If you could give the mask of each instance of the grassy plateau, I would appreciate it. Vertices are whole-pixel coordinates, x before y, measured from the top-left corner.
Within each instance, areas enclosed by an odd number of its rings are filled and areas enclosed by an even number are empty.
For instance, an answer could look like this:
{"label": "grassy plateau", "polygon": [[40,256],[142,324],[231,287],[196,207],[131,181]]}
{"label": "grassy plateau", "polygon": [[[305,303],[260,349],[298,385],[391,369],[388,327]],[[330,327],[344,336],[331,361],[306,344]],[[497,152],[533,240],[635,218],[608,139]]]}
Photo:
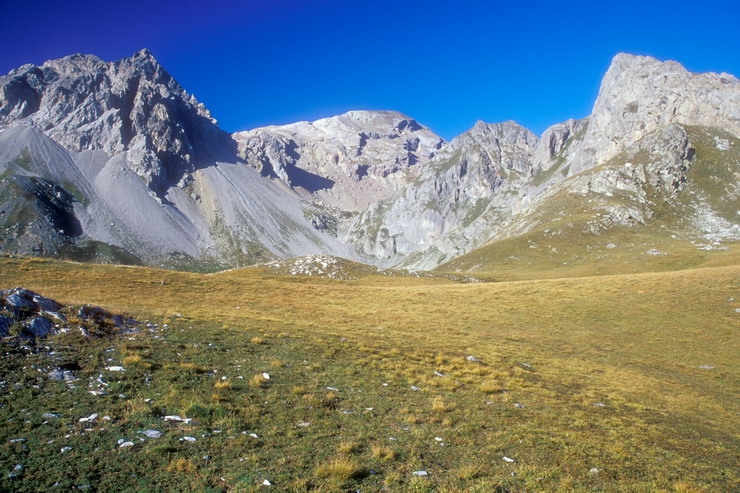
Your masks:
{"label": "grassy plateau", "polygon": [[[92,303],[143,321],[140,332],[90,340],[73,331],[27,346],[7,340],[0,348],[0,491],[49,491],[85,488],[95,491],[461,491],[498,492],[602,491],[621,492],[727,492],[739,490],[738,321],[740,265],[733,258],[682,270],[680,265],[624,275],[589,276],[579,269],[562,271],[574,277],[462,284],[442,277],[390,277],[360,272],[353,281],[272,274],[260,267],[204,274],[4,256],[0,258],[1,288],[22,286],[69,305]],[[63,364],[79,367],[74,382],[51,381],[46,374]],[[88,391],[101,388],[100,378],[108,385],[101,396]],[[188,421],[164,420],[174,414]]]}

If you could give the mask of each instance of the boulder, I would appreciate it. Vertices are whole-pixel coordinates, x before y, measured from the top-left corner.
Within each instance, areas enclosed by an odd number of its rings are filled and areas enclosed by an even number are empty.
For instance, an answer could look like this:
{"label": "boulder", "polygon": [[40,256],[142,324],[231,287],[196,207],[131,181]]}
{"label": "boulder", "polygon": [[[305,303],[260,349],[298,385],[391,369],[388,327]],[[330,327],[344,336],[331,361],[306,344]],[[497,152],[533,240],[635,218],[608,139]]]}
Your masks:
{"label": "boulder", "polygon": [[25,323],[24,322],[23,334],[35,338],[43,338],[54,333],[54,324],[49,319],[42,317],[35,317]]}

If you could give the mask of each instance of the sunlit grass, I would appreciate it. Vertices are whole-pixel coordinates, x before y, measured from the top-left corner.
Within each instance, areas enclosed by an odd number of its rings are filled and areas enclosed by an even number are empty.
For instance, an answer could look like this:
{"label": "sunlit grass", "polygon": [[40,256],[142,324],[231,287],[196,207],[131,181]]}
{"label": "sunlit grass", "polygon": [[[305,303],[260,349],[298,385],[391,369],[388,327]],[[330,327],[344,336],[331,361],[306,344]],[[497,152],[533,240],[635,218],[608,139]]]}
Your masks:
{"label": "sunlit grass", "polygon": [[[5,420],[4,442],[21,434],[34,441],[27,471],[47,460],[45,441],[63,439],[79,417],[101,411],[114,419],[98,442],[89,432],[73,436],[73,454],[84,451],[100,463],[87,468],[111,479],[150,470],[150,477],[176,488],[256,488],[267,478],[279,489],[343,488],[408,490],[414,488],[491,491],[658,491],[731,491],[736,486],[737,414],[735,311],[740,268],[732,266],[659,273],[482,284],[459,284],[439,279],[368,277],[356,282],[271,276],[252,269],[207,276],[156,270],[2,258],[0,275],[7,286],[21,285],[66,303],[91,303],[161,324],[166,316],[170,327],[91,345],[69,333],[65,344],[85,351],[84,379],[97,377],[110,357],[128,367],[122,375],[106,375],[114,389],[110,397],[92,397],[85,389],[32,399],[37,376],[30,360],[5,359],[3,381],[29,381],[0,411]],[[156,442],[137,442],[136,448],[126,451],[128,463],[112,462],[118,438],[138,437],[137,431],[156,427],[167,432]],[[71,413],[59,428],[23,428],[22,412],[45,412],[52,408]],[[0,462],[19,461],[13,444],[0,445]],[[188,425],[163,424],[165,413],[195,420]],[[50,485],[29,473],[29,482],[38,490]],[[179,467],[197,474],[174,480]],[[429,469],[429,477],[414,479],[412,471]]]}

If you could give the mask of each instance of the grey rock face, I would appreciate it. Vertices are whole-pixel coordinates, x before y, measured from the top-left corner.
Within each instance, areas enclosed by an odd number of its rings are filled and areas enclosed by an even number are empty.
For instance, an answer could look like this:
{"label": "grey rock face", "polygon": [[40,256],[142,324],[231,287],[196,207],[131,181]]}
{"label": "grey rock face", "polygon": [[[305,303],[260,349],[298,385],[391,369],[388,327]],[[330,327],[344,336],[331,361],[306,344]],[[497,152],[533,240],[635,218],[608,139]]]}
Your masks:
{"label": "grey rock face", "polygon": [[[549,127],[539,140],[523,129],[498,139],[488,138],[480,125],[450,143],[431,161],[418,179],[384,201],[370,206],[349,228],[346,239],[368,254],[391,259],[406,267],[430,268],[490,241],[524,233],[537,225],[545,202],[565,190],[578,195],[605,195],[621,191],[633,194],[636,207],[610,209],[599,226],[644,224],[653,215],[647,194],[659,191],[662,200],[671,202],[686,182],[694,151],[682,125],[697,125],[721,129],[740,136],[740,82],[729,74],[691,74],[675,62],[660,62],[652,58],[620,54],[614,60],[605,77],[591,116],[581,120],[572,120]],[[649,156],[650,161],[630,168],[605,170],[589,174],[583,173],[604,164],[628,151]]]}
{"label": "grey rock face", "polygon": [[199,166],[214,161],[213,148],[221,148],[222,153],[229,153],[231,146],[229,136],[220,131],[207,109],[188,93],[161,67],[148,50],[142,50],[130,58],[108,63],[90,55],[75,55],[47,62],[43,66],[25,65],[0,78],[0,125],[21,122],[36,126],[57,142],[71,151],[102,150],[111,155],[126,154],[126,165],[143,179],[151,189],[159,193]]}
{"label": "grey rock face", "polygon": [[15,316],[21,317],[30,313],[35,313],[44,310],[58,310],[62,306],[53,300],[52,300],[32,291],[18,287],[12,289],[0,290],[0,307],[12,312]]}
{"label": "grey rock face", "polygon": [[24,323],[23,334],[35,338],[42,338],[46,337],[54,332],[54,326],[52,322],[46,318],[42,317],[35,317]]}
{"label": "grey rock face", "polygon": [[740,135],[740,81],[732,75],[711,73],[699,74],[690,73],[678,63],[673,61],[661,62],[651,57],[638,56],[621,53],[615,57],[602,82],[598,96],[588,120],[588,127],[579,145],[574,145],[566,157],[571,166],[568,173],[571,176],[620,154],[644,137],[670,124],[699,125],[724,129],[735,135]]}
{"label": "grey rock face", "polygon": [[[537,140],[534,134],[515,123],[489,124],[478,122],[470,131],[456,138],[429,162],[417,180],[391,197],[385,202],[373,205],[351,224],[345,239],[350,243],[359,244],[365,253],[385,258],[401,255],[406,256],[460,229],[468,226],[482,213],[489,208],[499,206],[507,207],[508,191],[517,189],[529,173],[529,162]],[[492,203],[494,196],[502,199]]]}
{"label": "grey rock face", "polygon": [[265,176],[276,177],[303,192],[305,198],[347,211],[362,211],[370,204],[383,199],[417,175],[424,166],[439,150],[444,142],[439,136],[409,117],[394,111],[352,111],[342,115],[310,122],[301,122],[289,125],[265,127],[234,134],[242,158]]}

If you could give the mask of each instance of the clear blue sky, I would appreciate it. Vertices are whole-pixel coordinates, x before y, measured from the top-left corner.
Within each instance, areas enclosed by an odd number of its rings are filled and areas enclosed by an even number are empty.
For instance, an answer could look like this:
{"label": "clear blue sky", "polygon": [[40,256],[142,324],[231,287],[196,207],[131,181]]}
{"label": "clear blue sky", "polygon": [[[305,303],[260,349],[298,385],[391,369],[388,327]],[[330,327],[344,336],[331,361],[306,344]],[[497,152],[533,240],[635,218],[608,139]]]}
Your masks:
{"label": "clear blue sky", "polygon": [[683,1],[559,2],[392,0],[227,0],[70,1],[0,0],[0,74],[25,63],[41,64],[45,60],[80,52],[95,54],[106,60],[122,59],[147,46],[173,76],[210,109],[225,130],[233,131],[331,116],[352,109],[394,109],[410,115],[448,140],[468,129],[479,119],[492,123],[512,119],[540,134],[547,126],[571,118],[582,118],[590,112],[601,79],[615,53],[622,51],[676,60],[693,72],[722,71],[740,75],[740,1]]}

